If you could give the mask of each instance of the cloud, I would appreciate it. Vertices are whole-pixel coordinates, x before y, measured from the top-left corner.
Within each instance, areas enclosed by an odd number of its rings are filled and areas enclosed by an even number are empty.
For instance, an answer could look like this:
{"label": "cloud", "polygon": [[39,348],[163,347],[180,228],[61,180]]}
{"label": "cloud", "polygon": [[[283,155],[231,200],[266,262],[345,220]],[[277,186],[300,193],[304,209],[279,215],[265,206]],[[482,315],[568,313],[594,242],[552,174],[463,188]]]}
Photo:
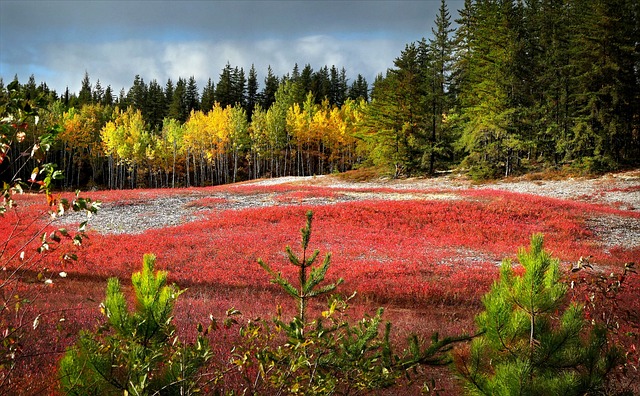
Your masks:
{"label": "cloud", "polygon": [[392,61],[398,54],[404,43],[384,39],[358,40],[341,40],[327,35],[314,35],[291,40],[275,39],[255,41],[216,41],[160,42],[148,40],[127,40],[97,44],[60,44],[47,47],[43,54],[44,62],[48,66],[47,85],[61,93],[68,85],[71,92],[78,92],[84,73],[88,71],[92,84],[99,79],[103,87],[110,85],[115,92],[131,87],[135,74],[140,75],[147,83],[154,79],[163,86],[170,77],[174,82],[180,77],[187,78],[194,75],[199,87],[203,87],[209,77],[217,84],[221,70],[229,63],[233,67],[243,68],[246,75],[252,64],[255,65],[261,87],[269,65],[277,76],[290,73],[296,63],[302,68],[308,63],[316,70],[327,65],[346,69],[349,78],[353,80],[359,74],[363,74],[371,83],[374,76],[392,65]]}
{"label": "cloud", "polygon": [[[200,89],[209,77],[216,83],[222,69],[228,63],[248,70],[254,63],[261,85],[269,64],[277,76],[290,73],[295,63],[301,68],[308,63],[316,70],[324,66],[345,67],[349,78],[353,80],[360,73],[371,83],[375,75],[386,70],[406,44],[428,35],[440,2],[436,0],[350,1],[150,1],[58,1],[0,0],[0,75],[7,82],[17,73],[23,83],[31,74],[60,93],[67,87],[77,93],[86,70],[93,84],[99,78],[103,86],[110,85],[115,92],[131,86],[134,76],[138,74],[147,82],[155,79],[163,85],[168,78],[195,76]],[[462,0],[447,0],[452,16],[462,5]]]}

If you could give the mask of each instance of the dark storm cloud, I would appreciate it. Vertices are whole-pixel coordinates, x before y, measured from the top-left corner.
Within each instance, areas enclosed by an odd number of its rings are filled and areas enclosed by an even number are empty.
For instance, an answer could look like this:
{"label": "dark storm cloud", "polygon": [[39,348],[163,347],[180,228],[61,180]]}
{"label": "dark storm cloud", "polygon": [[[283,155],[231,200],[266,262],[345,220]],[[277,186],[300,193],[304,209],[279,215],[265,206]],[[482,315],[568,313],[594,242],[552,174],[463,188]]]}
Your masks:
{"label": "dark storm cloud", "polygon": [[[429,35],[440,1],[434,1],[114,1],[18,1],[0,0],[0,76],[9,81],[17,73],[23,82],[32,73],[59,91],[67,86],[76,91],[85,70],[95,79],[116,89],[130,86],[134,74],[140,74],[145,80],[173,78],[193,75],[201,82],[209,76],[216,80],[222,67],[227,63],[247,69],[254,63],[261,79],[270,64],[277,74],[288,73],[296,62],[301,66],[308,63],[317,68],[327,65],[344,66],[351,77],[360,72],[369,79],[388,68],[406,44]],[[448,5],[454,19],[461,1],[450,1]]]}

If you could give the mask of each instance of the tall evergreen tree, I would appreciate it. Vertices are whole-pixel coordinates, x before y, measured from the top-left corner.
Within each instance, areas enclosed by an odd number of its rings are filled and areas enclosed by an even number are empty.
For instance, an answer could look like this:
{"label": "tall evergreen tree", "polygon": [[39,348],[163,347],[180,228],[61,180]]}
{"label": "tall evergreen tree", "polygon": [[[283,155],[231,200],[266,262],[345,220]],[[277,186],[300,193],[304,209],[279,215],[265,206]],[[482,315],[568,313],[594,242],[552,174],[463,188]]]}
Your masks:
{"label": "tall evergreen tree", "polygon": [[186,107],[187,112],[189,113],[194,110],[196,111],[200,109],[200,99],[197,84],[195,80],[194,76],[191,76],[187,83],[185,95]]}
{"label": "tall evergreen tree", "polygon": [[350,87],[348,92],[348,96],[350,99],[357,100],[361,98],[368,102],[369,98],[369,90],[367,82],[365,78],[359,73],[357,77],[354,81]]}
{"label": "tall evergreen tree", "polygon": [[175,89],[173,82],[171,78],[168,78],[168,79],[165,85],[165,91],[164,89],[165,96],[165,100],[166,112],[168,115],[170,111],[169,111],[171,106],[173,102],[174,93]]}
{"label": "tall evergreen tree", "polygon": [[122,107],[120,108],[125,108],[129,106],[129,102],[127,99],[127,95],[125,90],[124,87],[120,89],[119,95],[117,101],[118,106]]}
{"label": "tall evergreen tree", "polygon": [[207,83],[203,89],[201,97],[201,103],[200,107],[204,112],[208,112],[212,109],[215,102],[215,87],[213,82],[211,78],[209,78]]}
{"label": "tall evergreen tree", "polygon": [[265,84],[261,94],[261,105],[263,109],[268,110],[275,101],[275,94],[277,91],[280,83],[278,77],[274,75],[271,66],[268,66],[267,75],[264,80]]}
{"label": "tall evergreen tree", "polygon": [[229,105],[232,106],[235,104],[234,89],[234,84],[233,77],[234,71],[228,62],[221,72],[218,82],[216,86],[215,95],[216,100],[223,108]]}
{"label": "tall evergreen tree", "polygon": [[104,96],[104,90],[101,85],[99,78],[96,82],[93,92],[93,103],[102,103]]}
{"label": "tall evergreen tree", "polygon": [[148,88],[144,80],[139,74],[134,77],[133,85],[129,90],[127,94],[127,98],[130,105],[142,112],[143,117],[147,120],[149,115],[148,98]]}
{"label": "tall evergreen tree", "polygon": [[234,106],[238,105],[244,107],[246,103],[246,79],[245,74],[243,68],[238,69],[238,67],[235,67],[232,76],[232,94],[231,92],[232,101],[231,105]]}
{"label": "tall evergreen tree", "polygon": [[313,69],[310,64],[306,64],[302,71],[300,75],[300,81],[302,89],[305,95],[310,91],[313,91],[313,77],[314,73]]}
{"label": "tall evergreen tree", "polygon": [[172,96],[172,100],[169,108],[168,117],[175,119],[182,123],[186,122],[189,115],[189,112],[187,106],[186,94],[187,88],[187,81],[183,78],[179,78],[177,82]]}
{"label": "tall evergreen tree", "polygon": [[147,110],[148,112],[146,120],[151,131],[158,132],[162,129],[164,119],[167,115],[167,105],[165,102],[165,94],[161,85],[154,79],[149,83],[147,97]]}
{"label": "tall evergreen tree", "polygon": [[103,98],[102,103],[105,106],[109,106],[113,105],[114,101],[114,98],[112,89],[110,85],[109,84],[105,90]]}
{"label": "tall evergreen tree", "polygon": [[92,87],[90,81],[88,72],[85,71],[85,74],[81,84],[81,88],[78,95],[78,104],[81,106],[85,104],[91,104],[93,99],[92,91]]}
{"label": "tall evergreen tree", "polygon": [[254,107],[259,103],[259,93],[258,91],[259,87],[258,82],[257,73],[253,64],[252,65],[249,71],[247,82],[247,87],[246,104],[245,109],[248,115],[251,120]]}
{"label": "tall evergreen tree", "polygon": [[444,119],[450,111],[453,104],[450,89],[451,77],[453,70],[454,42],[451,34],[455,30],[451,28],[450,15],[445,0],[441,0],[441,4],[435,22],[435,26],[432,30],[433,38],[429,40],[429,44],[422,42],[422,58],[421,63],[425,74],[424,79],[426,94],[425,113],[429,115],[430,120],[427,127],[430,131],[428,139],[428,150],[422,160],[428,160],[428,170],[431,175],[435,170],[436,157],[442,157],[450,152],[451,137],[446,134],[450,131],[445,131]]}
{"label": "tall evergreen tree", "polygon": [[576,22],[570,42],[571,46],[571,66],[574,71],[575,95],[571,98],[574,109],[573,124],[568,143],[567,157],[588,160],[586,166],[595,170],[613,169],[615,165],[631,158],[638,158],[640,151],[637,129],[639,110],[638,93],[639,84],[637,62],[639,53],[637,36],[632,35],[638,31],[637,8],[637,2],[625,0],[606,1],[600,0],[589,0],[580,3],[580,9],[575,4],[572,16]]}
{"label": "tall evergreen tree", "polygon": [[514,102],[513,87],[518,84],[515,78],[514,56],[516,44],[515,33],[512,27],[521,22],[516,20],[512,2],[486,1],[473,4],[464,3],[471,8],[464,10],[462,14],[471,25],[460,32],[468,36],[457,39],[464,45],[458,67],[462,68],[463,79],[458,87],[459,103],[458,125],[462,131],[459,146],[467,155],[465,161],[470,168],[473,176],[477,178],[495,177],[501,174],[508,175],[512,172],[523,144],[515,121],[518,110]]}
{"label": "tall evergreen tree", "polygon": [[37,96],[37,87],[35,79],[35,77],[32,73],[29,78],[27,83],[22,86],[22,91],[24,92],[26,100],[27,99],[35,99]]}
{"label": "tall evergreen tree", "polygon": [[312,81],[312,90],[314,95],[316,99],[316,103],[319,104],[326,98],[329,98],[331,87],[331,82],[329,69],[326,65],[313,74]]}
{"label": "tall evergreen tree", "polygon": [[348,84],[346,75],[346,71],[343,67],[339,73],[335,66],[332,66],[330,70],[330,85],[329,100],[331,104],[340,107],[345,102],[347,95]]}

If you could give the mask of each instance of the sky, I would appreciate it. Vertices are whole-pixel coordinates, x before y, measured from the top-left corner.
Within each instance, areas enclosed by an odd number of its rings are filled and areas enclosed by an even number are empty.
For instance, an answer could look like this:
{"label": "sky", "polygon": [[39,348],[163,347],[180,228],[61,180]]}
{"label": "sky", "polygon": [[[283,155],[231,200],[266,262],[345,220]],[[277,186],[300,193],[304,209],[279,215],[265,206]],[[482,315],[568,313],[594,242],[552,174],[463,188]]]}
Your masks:
{"label": "sky", "polygon": [[[345,68],[350,82],[361,73],[371,84],[377,74],[386,72],[408,43],[431,37],[431,31],[441,0],[392,1],[338,0],[238,1],[109,1],[87,0],[58,1],[0,0],[0,74],[6,86],[17,74],[21,83],[26,83],[32,73],[38,84],[43,81],[60,95],[68,86],[71,92],[78,92],[86,71],[92,84],[99,80],[104,89],[109,84],[116,95],[121,88],[130,89],[135,75],[140,75],[147,83],[154,79],[163,87],[168,79],[195,77],[200,91],[210,77],[215,84],[226,64],[244,69],[247,75],[252,63],[256,69],[261,90],[269,65],[278,77],[291,72],[296,62],[302,70],[307,63],[316,71],[325,65]],[[464,0],[446,0],[453,22]]]}

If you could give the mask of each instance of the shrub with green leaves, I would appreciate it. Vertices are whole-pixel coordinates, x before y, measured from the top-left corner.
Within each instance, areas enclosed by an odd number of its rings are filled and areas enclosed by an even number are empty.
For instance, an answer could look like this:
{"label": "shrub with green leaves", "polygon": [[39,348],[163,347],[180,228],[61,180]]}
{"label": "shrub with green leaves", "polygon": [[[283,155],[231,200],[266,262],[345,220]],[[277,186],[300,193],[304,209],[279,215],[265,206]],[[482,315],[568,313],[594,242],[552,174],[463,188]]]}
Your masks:
{"label": "shrub with green leaves", "polygon": [[211,357],[211,352],[207,341],[201,333],[194,344],[183,344],[176,335],[172,319],[174,305],[182,291],[175,286],[167,284],[167,272],[159,271],[154,274],[155,256],[147,254],[143,259],[143,271],[132,274],[132,283],[135,294],[135,308],[131,313],[127,307],[127,301],[117,278],[108,279],[106,299],[101,306],[103,314],[107,317],[107,323],[93,332],[83,331],[77,344],[69,349],[60,364],[61,387],[65,394],[76,395],[151,395],[155,394],[170,395],[198,394],[198,372]]}
{"label": "shrub with green leaves", "polygon": [[485,311],[477,316],[476,321],[482,334],[472,342],[469,350],[457,354],[456,368],[470,395],[573,395],[596,394],[605,389],[607,376],[620,361],[620,355],[616,348],[608,345],[606,330],[585,320],[582,308],[574,304],[567,305],[566,285],[560,282],[559,261],[551,257],[543,248],[543,238],[540,234],[532,236],[530,250],[521,249],[518,253],[518,260],[524,268],[524,275],[516,275],[509,260],[503,260],[500,277],[483,300]]}

